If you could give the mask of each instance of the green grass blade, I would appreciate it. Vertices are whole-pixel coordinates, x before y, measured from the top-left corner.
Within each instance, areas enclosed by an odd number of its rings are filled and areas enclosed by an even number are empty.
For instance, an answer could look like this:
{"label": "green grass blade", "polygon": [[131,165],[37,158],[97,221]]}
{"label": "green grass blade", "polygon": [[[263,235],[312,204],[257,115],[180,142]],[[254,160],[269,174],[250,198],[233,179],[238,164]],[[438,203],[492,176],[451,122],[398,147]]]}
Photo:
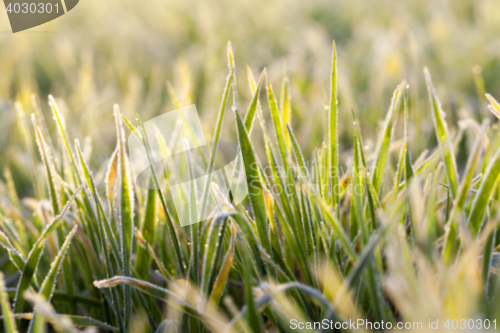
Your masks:
{"label": "green grass blade", "polygon": [[233,261],[235,238],[236,234],[234,226],[231,230],[231,238],[229,246],[226,254],[223,261],[222,266],[220,270],[216,280],[210,294],[210,302],[216,306],[217,306],[224,291],[229,275]]}
{"label": "green grass blade", "polygon": [[229,93],[230,88],[233,81],[234,71],[233,54],[229,43],[228,45],[228,54],[230,66],[230,72],[227,78],[225,87],[219,111],[215,129],[214,136],[212,140],[212,145],[210,155],[210,162],[206,174],[210,176],[208,176],[202,193],[202,197],[200,205],[199,216],[203,216],[205,214],[208,203],[209,191],[210,184],[212,180],[211,175],[213,171],[217,149],[218,144],[222,126],[225,113],[226,105]]}
{"label": "green grass blade", "polygon": [[3,326],[6,333],[17,333],[16,326],[11,307],[9,301],[8,295],[6,291],[3,273],[0,271],[0,303],[2,311],[3,319]]}
{"label": "green grass blade", "polygon": [[30,285],[37,268],[39,260],[43,250],[44,241],[57,227],[62,219],[68,211],[76,196],[82,187],[79,187],[68,201],[59,215],[55,217],[51,223],[47,226],[33,247],[28,256],[25,267],[22,273],[16,292],[14,308],[14,313],[18,313],[22,311],[24,303],[23,295]]}
{"label": "green grass blade", "polygon": [[494,189],[500,176],[500,148],[491,161],[484,175],[479,189],[476,195],[468,218],[468,222],[473,235],[477,235],[480,228]]}
{"label": "green grass blade", "polygon": [[308,171],[306,163],[299,145],[291,128],[288,123],[286,126],[291,142],[297,162],[299,167],[299,171],[304,178],[309,179],[309,171]]}
{"label": "green grass blade", "polygon": [[8,252],[9,253],[9,257],[13,263],[20,271],[24,270],[25,264],[25,260],[23,257],[16,248],[15,249],[9,240],[9,239],[1,230],[0,233],[0,246],[4,247]]}
{"label": "green grass blade", "polygon": [[381,138],[378,143],[375,161],[372,172],[371,180],[374,187],[378,194],[380,193],[382,181],[390,150],[391,142],[396,122],[399,106],[399,101],[402,94],[402,91],[405,85],[403,81],[395,90],[391,102],[390,107],[385,120],[385,123]]}
{"label": "green grass blade", "polygon": [[42,160],[44,164],[46,173],[48,188],[53,210],[53,215],[59,215],[59,205],[57,195],[55,188],[53,179],[51,162],[46,144],[42,134],[36,122],[34,115],[32,115],[32,119],[33,125],[35,129],[36,139]]}
{"label": "green grass blade", "polygon": [[425,68],[424,72],[427,83],[432,112],[436,134],[440,145],[444,150],[442,151],[446,170],[449,183],[453,199],[457,196],[458,182],[458,174],[451,140],[446,122],[444,118],[444,112],[433,85],[431,76],[427,68]]}
{"label": "green grass blade", "polygon": [[252,146],[247,132],[240,114],[237,109],[235,113],[236,126],[238,135],[238,139],[244,164],[248,189],[250,201],[253,209],[254,217],[260,242],[268,254],[271,254],[271,249],[268,234],[268,228],[266,214],[265,200],[263,192],[263,185],[262,185],[258,169],[255,152]]}
{"label": "green grass blade", "polygon": [[254,284],[252,278],[250,274],[251,270],[250,265],[250,260],[246,252],[243,256],[244,269],[239,273],[241,273],[244,284],[245,305],[246,309],[246,320],[248,325],[253,333],[258,333],[262,332],[263,323],[260,315],[255,304],[253,292],[252,287]]}
{"label": "green grass blade", "polygon": [[[146,192],[146,201],[144,210],[144,214],[142,223],[141,232],[147,244],[154,246],[156,227],[156,207],[157,205],[156,190],[151,187]],[[141,247],[137,249],[135,268],[138,273],[139,273],[142,279],[147,280],[149,276],[149,268],[151,260],[151,257],[146,249]],[[153,181],[151,178],[150,185]]]}
{"label": "green grass blade", "polygon": [[203,262],[201,289],[205,294],[209,294],[215,275],[217,268],[217,264],[219,261],[222,254],[223,244],[223,240],[225,233],[227,223],[228,213],[224,213],[217,216],[213,221],[210,226],[207,239],[205,245],[205,250]]}
{"label": "green grass blade", "polygon": [[[120,208],[119,212],[120,216],[121,235],[122,272],[124,276],[131,276],[131,264],[132,244],[134,223],[133,218],[133,198],[134,198],[130,173],[125,150],[125,144],[124,131],[121,122],[121,115],[119,107],[115,104],[114,108],[119,154],[120,184],[121,184],[120,193]],[[124,305],[123,320],[127,329],[132,313],[132,298],[130,286],[124,285]]]}
{"label": "green grass blade", "polygon": [[175,231],[172,219],[167,207],[167,204],[164,197],[155,171],[151,159],[149,146],[146,140],[147,140],[143,124],[137,116],[138,125],[141,131],[141,138],[148,160],[149,165],[154,182],[158,197],[162,206],[163,212],[166,219],[168,229],[173,245],[177,261],[176,265],[183,277],[186,275],[186,271],[183,256],[180,245],[179,240]]}
{"label": "green grass blade", "polygon": [[449,219],[445,228],[446,232],[445,237],[445,241],[443,249],[443,258],[446,263],[451,263],[451,257],[453,253],[458,233],[458,214],[462,214],[465,202],[470,189],[476,166],[480,156],[481,148],[479,139],[474,146],[469,157],[457,198],[455,199]]}
{"label": "green grass blade", "polygon": [[[76,224],[67,237],[60,249],[58,254],[52,263],[50,270],[44,281],[42,285],[39,293],[41,297],[50,302],[51,297],[54,290],[58,273],[72,239],[78,228]],[[29,327],[28,332],[34,332],[35,324],[37,322],[37,318],[38,314],[35,308],[31,322]]]}
{"label": "green grass blade", "polygon": [[413,177],[414,173],[409,146],[408,132],[409,120],[409,114],[408,97],[409,85],[407,85],[405,89],[404,98],[404,137],[406,149],[405,156],[405,173],[404,171],[405,178],[405,182],[409,183],[409,179]]}
{"label": "green grass blade", "polygon": [[[330,158],[328,172],[328,179],[331,179],[332,202],[334,206],[339,207],[339,189],[338,185],[339,181],[339,163],[338,140],[338,116],[337,93],[337,53],[335,41],[333,41],[330,83],[330,98],[328,127],[329,129],[329,152],[328,154]],[[339,208],[336,208],[337,212],[337,218],[339,215]]]}
{"label": "green grass blade", "polygon": [[69,143],[67,138],[65,125],[61,115],[61,113],[56,103],[54,98],[49,94],[49,104],[53,112],[54,118],[56,121],[57,126],[65,147],[67,156],[70,162],[73,180],[78,185],[77,171],[76,164],[74,159],[73,154],[70,148]]}

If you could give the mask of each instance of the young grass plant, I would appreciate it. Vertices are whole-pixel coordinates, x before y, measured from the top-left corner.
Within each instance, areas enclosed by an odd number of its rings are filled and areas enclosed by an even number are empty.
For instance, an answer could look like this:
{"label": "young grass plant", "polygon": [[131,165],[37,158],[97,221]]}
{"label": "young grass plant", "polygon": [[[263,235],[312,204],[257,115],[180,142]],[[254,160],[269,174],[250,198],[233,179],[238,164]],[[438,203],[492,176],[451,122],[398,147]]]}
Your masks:
{"label": "young grass plant", "polygon": [[[339,102],[338,59],[342,54],[334,42],[331,61],[328,112],[322,115],[326,127],[321,144],[311,154],[301,146],[301,137],[290,117],[306,112],[293,96],[297,86],[293,74],[285,74],[278,103],[269,74],[265,68],[257,82],[247,66],[250,95],[247,105],[238,97],[237,62],[230,44],[227,51],[229,71],[221,88],[222,97],[214,127],[213,144],[203,167],[209,174],[215,171],[219,144],[226,133],[234,133],[242,156],[235,163],[244,167],[249,197],[237,205],[225,200],[219,214],[182,228],[169,187],[171,179],[153,168],[149,139],[138,115],[136,125],[123,116],[117,104],[114,108],[117,147],[108,147],[110,159],[102,165],[76,140],[73,148],[67,130],[63,112],[51,95],[49,101],[59,138],[51,137],[38,107],[31,132],[24,123],[24,112],[19,111],[24,148],[31,159],[24,172],[34,178],[31,191],[33,198],[19,199],[15,174],[5,168],[5,186],[1,187],[0,220],[0,302],[5,332],[76,332],[78,327],[92,326],[104,332],[241,332],[290,331],[292,323],[326,321],[335,327],[347,320],[365,320],[389,323],[421,322],[425,328],[429,320],[443,322],[454,317],[488,319],[491,327],[498,316],[500,297],[498,277],[499,219],[500,137],[495,124],[483,123],[482,131],[460,132],[453,138],[455,124],[446,121],[428,70],[424,70],[431,104],[423,106],[409,100],[410,89],[404,81],[396,87],[379,138],[366,138],[364,119]],[[147,189],[139,188],[132,178],[125,136],[129,130],[137,136],[146,152],[151,172]],[[434,125],[437,145],[429,158],[411,159],[415,129],[409,117],[417,112]],[[185,194],[192,223],[207,211],[212,181],[208,176],[198,201],[194,184]],[[197,95],[190,90],[177,96],[171,83],[166,86],[175,107],[181,107]],[[196,171],[189,153],[180,172],[193,176]],[[488,94],[489,109],[497,118],[500,114],[499,103]],[[468,156],[464,170],[457,160],[462,148]],[[40,153],[40,162],[33,152],[31,137],[35,137]],[[348,132],[341,127],[345,119],[354,121]],[[231,93],[234,113],[226,114]],[[175,143],[162,141],[163,149],[169,151]],[[402,106],[404,113],[403,121],[397,119]],[[348,145],[340,144],[350,132]],[[456,144],[458,139],[475,144]],[[223,121],[234,116],[234,124]],[[359,331],[373,331],[364,325]],[[260,96],[264,86],[268,96]]]}

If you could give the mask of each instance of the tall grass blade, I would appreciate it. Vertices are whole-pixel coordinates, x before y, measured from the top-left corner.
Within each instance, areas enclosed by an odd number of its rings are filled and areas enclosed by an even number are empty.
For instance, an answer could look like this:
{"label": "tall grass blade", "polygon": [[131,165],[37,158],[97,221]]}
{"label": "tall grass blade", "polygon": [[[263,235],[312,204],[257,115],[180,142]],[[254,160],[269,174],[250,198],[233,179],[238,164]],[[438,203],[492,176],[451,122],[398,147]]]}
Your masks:
{"label": "tall grass blade", "polygon": [[427,83],[431,107],[436,133],[440,146],[444,148],[442,152],[450,188],[453,198],[457,197],[458,181],[458,174],[453,150],[451,140],[446,122],[444,118],[444,112],[442,108],[433,85],[430,73],[425,67],[424,72]]}
{"label": "tall grass blade", "polygon": [[378,194],[380,192],[382,181],[390,150],[391,142],[395,126],[399,107],[399,103],[405,84],[404,82],[398,86],[394,92],[386,118],[382,135],[378,143],[375,161],[373,167],[371,178],[372,183]]}
{"label": "tall grass blade", "polygon": [[337,213],[337,218],[339,215],[339,194],[340,190],[338,185],[339,181],[339,164],[338,131],[338,117],[337,84],[337,53],[335,41],[333,41],[330,83],[330,94],[329,117],[328,126],[329,130],[328,134],[329,144],[329,150],[328,154],[330,158],[328,172],[328,179],[331,180],[331,191],[332,201]]}
{"label": "tall grass blade", "polygon": [[[120,207],[119,214],[121,230],[121,237],[122,271],[124,276],[131,276],[131,264],[132,244],[134,223],[133,220],[133,207],[134,199],[129,167],[125,150],[125,144],[124,131],[121,122],[121,115],[119,107],[115,104],[114,108],[119,154],[120,186]],[[131,318],[132,310],[132,298],[130,286],[124,285],[124,306],[123,319],[126,329]]]}

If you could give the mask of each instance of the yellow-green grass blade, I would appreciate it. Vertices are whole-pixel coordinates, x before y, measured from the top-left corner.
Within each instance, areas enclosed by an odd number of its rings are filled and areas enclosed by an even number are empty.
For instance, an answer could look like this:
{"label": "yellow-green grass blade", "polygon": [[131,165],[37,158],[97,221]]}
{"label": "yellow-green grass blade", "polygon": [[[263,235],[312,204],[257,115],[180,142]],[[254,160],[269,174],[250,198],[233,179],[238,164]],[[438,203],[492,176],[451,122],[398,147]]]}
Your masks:
{"label": "yellow-green grass blade", "polygon": [[490,103],[490,105],[488,105],[488,109],[498,118],[500,119],[500,104],[492,95],[488,94],[486,94],[486,97],[487,99]]}
{"label": "yellow-green grass blade", "polygon": [[337,93],[337,53],[335,41],[333,41],[330,83],[330,96],[329,115],[328,126],[329,132],[328,140],[329,138],[328,154],[330,158],[329,162],[329,166],[327,170],[328,174],[328,179],[331,184],[332,203],[336,210],[337,218],[339,215],[339,185],[338,187],[339,179],[339,163],[338,140],[338,116]]}
{"label": "yellow-green grass blade", "polygon": [[66,204],[59,215],[55,217],[42,233],[30,252],[27,259],[26,264],[21,276],[16,292],[14,308],[14,313],[18,313],[22,311],[24,303],[23,295],[30,285],[37,268],[39,260],[42,254],[45,240],[57,227],[62,219],[68,211],[78,193],[82,187],[80,186]]}
{"label": "yellow-green grass blade", "polygon": [[[50,270],[47,275],[43,283],[39,292],[40,296],[46,300],[50,302],[52,294],[54,290],[56,282],[56,278],[58,274],[60,267],[65,257],[68,248],[75,233],[76,233],[78,227],[79,226],[75,225],[70,232],[67,237],[60,249],[58,254],[52,263]],[[36,307],[29,327],[28,332],[34,332],[35,324],[36,323],[38,314],[37,314]]]}
{"label": "yellow-green grass blade", "polygon": [[[247,76],[251,94],[254,95],[256,91],[257,87],[254,78],[253,74],[249,66],[247,64]],[[264,133],[266,133],[265,125],[265,121],[263,118],[261,105],[259,100],[257,100],[256,109],[256,114],[261,126]],[[267,70],[264,68],[262,75],[266,75]],[[251,126],[249,133],[251,133],[251,128],[253,128],[253,126]]]}
{"label": "yellow-green grass blade", "polygon": [[380,193],[382,181],[390,150],[390,148],[399,108],[399,103],[405,83],[404,82],[397,86],[394,92],[386,118],[382,135],[378,143],[376,156],[371,176],[371,180],[374,187],[378,194]]}
{"label": "yellow-green grass blade", "polygon": [[2,311],[3,320],[3,326],[6,333],[17,333],[17,330],[11,307],[9,301],[8,295],[6,291],[3,273],[0,271],[0,303]]}
{"label": "yellow-green grass blade", "polygon": [[[134,198],[129,166],[125,150],[125,144],[124,131],[121,122],[121,115],[119,107],[115,104],[114,108],[119,154],[120,186],[120,205],[119,214],[121,230],[121,244],[122,274],[125,276],[131,276],[131,264],[132,246],[134,222],[133,219],[133,208]],[[123,320],[126,329],[128,327],[132,313],[132,298],[130,286],[124,285],[124,297],[123,301],[124,305]]]}
{"label": "yellow-green grass blade", "polygon": [[[280,108],[282,112],[282,117],[284,125],[288,124],[291,127],[291,103],[290,82],[288,76],[286,73],[286,67],[285,70],[285,75],[282,81],[280,99]],[[290,137],[285,136],[286,140],[286,146],[289,152],[291,150],[291,146]]]}
{"label": "yellow-green grass blade", "polygon": [[[266,73],[266,72],[265,68],[261,75],[257,85],[254,90],[252,99],[248,109],[245,115],[245,127],[249,134],[251,132],[255,116],[257,112],[259,99],[259,96],[263,79]],[[253,76],[252,79],[253,81]]]}
{"label": "yellow-green grass blade", "polygon": [[440,146],[444,148],[442,151],[448,180],[451,192],[453,198],[455,198],[457,194],[458,184],[458,175],[455,158],[451,141],[441,104],[434,88],[430,74],[427,68],[425,68],[424,72],[427,83],[433,119],[437,138]]}

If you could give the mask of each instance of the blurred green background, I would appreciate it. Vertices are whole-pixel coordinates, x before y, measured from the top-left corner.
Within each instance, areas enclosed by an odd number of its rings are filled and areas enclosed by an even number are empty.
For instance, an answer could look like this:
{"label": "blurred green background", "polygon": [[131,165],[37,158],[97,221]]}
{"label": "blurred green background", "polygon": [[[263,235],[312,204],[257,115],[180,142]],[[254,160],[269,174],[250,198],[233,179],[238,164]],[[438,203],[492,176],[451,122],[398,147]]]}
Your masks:
{"label": "blurred green background", "polygon": [[[0,147],[1,164],[19,165],[28,160],[19,149],[21,140],[18,129],[13,122],[17,117],[12,102],[20,101],[28,116],[33,110],[30,100],[31,93],[39,95],[46,118],[51,118],[46,95],[53,94],[60,103],[72,138],[89,137],[93,143],[92,163],[100,166],[115,147],[111,105],[118,102],[126,116],[133,119],[138,112],[143,120],[175,108],[167,90],[167,79],[185,104],[197,104],[207,138],[211,137],[227,72],[226,43],[231,40],[236,58],[240,108],[245,112],[250,96],[245,65],[249,65],[257,77],[266,66],[275,90],[278,95],[283,77],[287,74],[291,83],[292,125],[308,160],[313,147],[318,147],[325,133],[332,40],[336,40],[338,49],[340,126],[341,151],[348,153],[352,141],[351,108],[358,114],[366,146],[372,147],[396,85],[404,79],[410,84],[411,150],[416,157],[426,148],[436,146],[422,68],[429,66],[453,134],[458,119],[469,117],[481,122],[488,117],[483,89],[498,98],[500,94],[500,2],[496,0],[471,0],[449,1],[442,0],[376,1],[276,1],[250,0],[234,1],[152,0],[148,2],[132,0],[81,0],[76,8],[61,18],[25,32],[12,35],[5,10],[0,11]],[[228,116],[222,138],[228,140],[234,135],[233,120]],[[270,116],[264,105],[264,117]],[[27,115],[27,127],[33,129]],[[47,123],[53,129],[53,121]]]}

